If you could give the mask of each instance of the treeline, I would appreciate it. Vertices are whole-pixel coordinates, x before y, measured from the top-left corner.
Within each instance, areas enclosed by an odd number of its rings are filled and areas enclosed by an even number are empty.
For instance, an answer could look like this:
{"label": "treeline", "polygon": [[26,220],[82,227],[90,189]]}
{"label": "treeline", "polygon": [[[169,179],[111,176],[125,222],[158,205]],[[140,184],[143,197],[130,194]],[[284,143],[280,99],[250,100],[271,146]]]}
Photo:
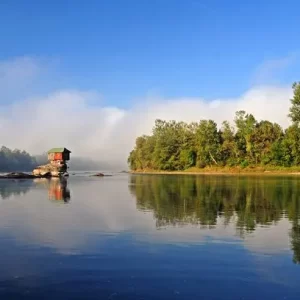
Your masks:
{"label": "treeline", "polygon": [[258,121],[254,116],[243,111],[236,112],[233,127],[228,121],[224,121],[220,129],[213,120],[203,120],[188,124],[183,122],[156,120],[151,136],[144,135],[137,138],[135,147],[130,153],[128,160],[129,165],[132,170],[143,170],[147,169],[162,170],[184,170],[193,167],[203,168],[209,166],[215,166],[244,167],[256,165],[265,165],[289,167],[299,165],[300,161],[300,82],[293,84],[294,97],[291,100],[290,117],[293,124],[286,129],[275,123],[265,120]]}
{"label": "treeline", "polygon": [[0,149],[0,172],[22,171],[32,171],[33,168],[36,167],[37,163],[35,158],[25,151],[22,151],[18,149],[12,150],[4,146],[3,145]]}

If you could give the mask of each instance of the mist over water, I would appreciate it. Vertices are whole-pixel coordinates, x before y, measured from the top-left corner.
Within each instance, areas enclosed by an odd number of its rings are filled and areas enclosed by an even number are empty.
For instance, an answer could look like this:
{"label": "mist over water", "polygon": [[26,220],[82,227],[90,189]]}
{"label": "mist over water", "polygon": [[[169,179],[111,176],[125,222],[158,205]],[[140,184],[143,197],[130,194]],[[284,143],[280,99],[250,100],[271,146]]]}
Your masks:
{"label": "mist over water", "polygon": [[[6,100],[9,95],[14,95],[11,100],[0,105],[0,136],[1,144],[13,149],[23,149],[34,155],[39,155],[54,147],[66,147],[72,151],[72,156],[92,160],[104,165],[104,168],[123,169],[127,167],[127,158],[135,143],[136,137],[145,134],[150,134],[156,119],[172,120],[190,122],[197,122],[202,119],[213,119],[219,125],[225,120],[232,122],[236,111],[243,110],[254,115],[257,120],[268,120],[272,122],[276,122],[285,128],[289,125],[288,114],[292,90],[290,86],[272,85],[257,85],[250,88],[238,97],[230,99],[224,98],[207,100],[201,96],[201,90],[199,96],[194,98],[184,97],[171,98],[163,95],[153,96],[146,95],[134,100],[126,109],[113,105],[107,105],[100,92],[87,90],[52,88],[42,92],[36,89],[42,80],[47,81],[46,72],[49,66],[43,61],[29,57],[20,58],[0,64],[0,97]],[[24,86],[28,87],[20,93],[16,92],[15,86]],[[56,72],[52,76],[57,76]]]}

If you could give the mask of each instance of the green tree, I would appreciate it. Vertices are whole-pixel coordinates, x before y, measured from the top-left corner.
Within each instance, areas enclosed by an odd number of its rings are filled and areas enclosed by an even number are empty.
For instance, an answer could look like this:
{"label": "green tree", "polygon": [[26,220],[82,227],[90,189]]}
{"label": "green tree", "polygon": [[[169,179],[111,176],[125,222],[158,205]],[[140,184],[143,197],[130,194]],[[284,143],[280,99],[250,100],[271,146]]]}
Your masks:
{"label": "green tree", "polygon": [[292,121],[292,122],[298,125],[300,121],[300,82],[296,82],[292,85],[293,93],[293,98],[290,100],[292,105],[290,108],[289,118],[290,117]]}
{"label": "green tree", "polygon": [[257,121],[256,120],[252,114],[248,114],[244,111],[238,111],[237,113],[236,111],[236,116],[234,121],[237,128],[236,138],[237,148],[238,148],[240,161],[244,160],[243,162],[247,163],[247,164],[255,161],[253,150],[254,145],[252,140],[251,137],[256,126]]}
{"label": "green tree", "polygon": [[37,163],[34,157],[30,156],[27,152],[19,150],[18,149],[12,150],[4,146],[2,146],[0,150],[0,172],[21,171],[31,171],[35,166],[36,168]]}
{"label": "green tree", "polygon": [[178,136],[180,144],[179,151],[180,149],[179,158],[179,169],[182,170],[195,166],[196,162],[197,153],[196,152],[196,146],[195,135],[196,125],[195,123],[189,124],[183,123],[185,122],[180,122],[180,131],[178,132]]}
{"label": "green tree", "polygon": [[221,135],[221,155],[223,163],[232,166],[236,164],[237,162],[238,155],[237,150],[237,146],[235,140],[235,135],[234,128],[230,125],[228,121],[224,121],[222,124]]}
{"label": "green tree", "polygon": [[130,153],[128,160],[129,165],[130,165],[133,170],[142,169],[153,168],[153,159],[152,157],[155,146],[155,140],[153,136],[148,136],[144,135],[142,136],[137,138],[136,141],[135,149]]}
{"label": "green tree", "polygon": [[282,151],[282,155],[281,160],[285,166],[289,166],[298,165],[300,164],[300,129],[297,124],[294,124],[286,129],[285,132],[281,146]]}
{"label": "green tree", "polygon": [[155,137],[155,144],[154,157],[154,164],[158,169],[165,170],[176,170],[180,167],[178,165],[179,163],[180,146],[180,136],[178,135],[179,131],[180,124],[174,121],[167,122],[160,120],[156,120],[155,125],[153,130],[153,134]]}
{"label": "green tree", "polygon": [[265,164],[269,164],[273,159],[273,155],[272,150],[275,149],[271,147],[275,142],[279,142],[283,137],[283,133],[282,129],[278,124],[274,124],[268,121],[262,121],[257,123],[250,137],[250,141],[253,146],[252,150],[255,158],[255,163],[257,164],[261,163]]}
{"label": "green tree", "polygon": [[217,124],[212,120],[201,120],[196,131],[196,142],[197,158],[197,162],[198,166],[218,165],[221,151],[220,146],[220,134],[217,128]]}

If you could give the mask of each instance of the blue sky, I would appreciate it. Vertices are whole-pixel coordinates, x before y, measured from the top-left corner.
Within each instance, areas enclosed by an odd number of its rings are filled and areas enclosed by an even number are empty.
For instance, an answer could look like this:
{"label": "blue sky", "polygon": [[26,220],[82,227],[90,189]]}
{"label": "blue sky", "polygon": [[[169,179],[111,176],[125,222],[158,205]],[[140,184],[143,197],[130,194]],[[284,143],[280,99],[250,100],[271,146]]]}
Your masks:
{"label": "blue sky", "polygon": [[[298,55],[300,48],[300,20],[299,16],[300,2],[291,0],[282,1],[192,0],[130,0],[66,1],[62,0],[42,1],[9,0],[0,2],[0,62],[23,56],[55,61],[55,75],[49,78],[40,85],[46,90],[56,88],[74,88],[84,90],[96,90],[104,97],[106,102],[120,107],[129,106],[134,99],[150,94],[158,94],[167,97],[202,97],[207,99],[236,97],[255,84],[266,84],[275,81],[285,85],[300,78]],[[265,71],[266,67],[271,68],[270,72]]]}

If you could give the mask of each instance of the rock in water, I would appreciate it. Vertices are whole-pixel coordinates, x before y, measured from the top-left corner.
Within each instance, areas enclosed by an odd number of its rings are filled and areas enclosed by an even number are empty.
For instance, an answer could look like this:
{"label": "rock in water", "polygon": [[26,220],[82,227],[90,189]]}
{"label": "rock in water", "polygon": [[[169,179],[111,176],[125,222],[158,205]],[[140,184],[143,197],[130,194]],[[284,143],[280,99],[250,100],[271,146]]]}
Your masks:
{"label": "rock in water", "polygon": [[113,176],[111,175],[106,175],[102,173],[97,173],[93,175],[90,176],[95,177],[103,177],[106,176],[104,177],[109,176]]}
{"label": "rock in water", "polygon": [[102,177],[106,176],[102,173],[98,173],[91,176],[98,177]]}
{"label": "rock in water", "polygon": [[67,172],[67,165],[63,163],[54,161],[48,164],[39,166],[35,169],[32,171],[33,175],[38,176],[58,177],[62,176],[66,176]]}
{"label": "rock in water", "polygon": [[9,173],[5,175],[0,176],[0,179],[27,179],[36,178],[36,176],[30,174],[19,172],[11,172],[13,173]]}

